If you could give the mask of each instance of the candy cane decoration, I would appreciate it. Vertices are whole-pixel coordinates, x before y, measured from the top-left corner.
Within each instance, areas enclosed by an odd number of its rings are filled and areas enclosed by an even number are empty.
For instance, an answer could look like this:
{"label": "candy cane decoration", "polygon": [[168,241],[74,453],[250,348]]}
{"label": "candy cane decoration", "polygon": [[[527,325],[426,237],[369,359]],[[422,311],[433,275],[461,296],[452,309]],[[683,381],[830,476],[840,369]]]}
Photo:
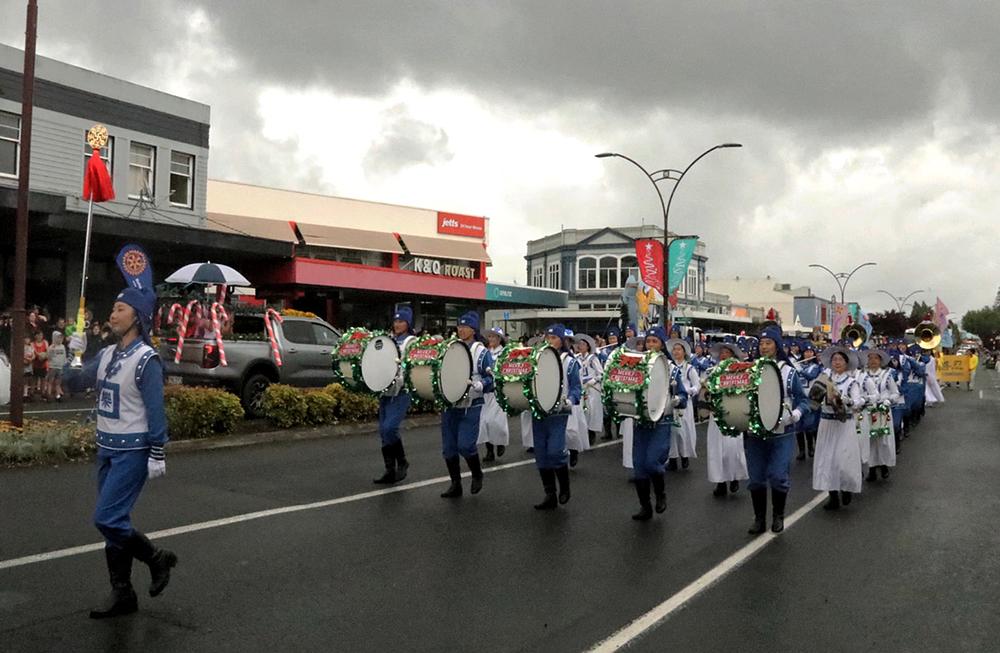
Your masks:
{"label": "candy cane decoration", "polygon": [[173,303],[168,310],[166,322],[168,325],[172,325],[174,322],[175,315],[178,316],[183,312],[183,306],[178,303]]}
{"label": "candy cane decoration", "polygon": [[275,318],[279,324],[283,322],[283,318],[279,312],[272,308],[268,308],[264,314],[265,324],[272,352],[277,366],[282,367],[282,361],[271,321],[271,317]]}
{"label": "candy cane decoration", "polygon": [[189,301],[182,314],[178,330],[178,342],[174,360],[175,364],[179,364],[181,360],[182,352],[186,333],[192,310],[194,307],[197,319],[201,317],[201,308],[198,299]]}
{"label": "candy cane decoration", "polygon": [[218,302],[212,304],[210,311],[211,315],[212,326],[215,333],[215,338],[219,353],[220,364],[225,367],[228,366],[224,349],[221,325],[218,317],[221,312],[223,321],[228,321],[228,316],[223,305]]}

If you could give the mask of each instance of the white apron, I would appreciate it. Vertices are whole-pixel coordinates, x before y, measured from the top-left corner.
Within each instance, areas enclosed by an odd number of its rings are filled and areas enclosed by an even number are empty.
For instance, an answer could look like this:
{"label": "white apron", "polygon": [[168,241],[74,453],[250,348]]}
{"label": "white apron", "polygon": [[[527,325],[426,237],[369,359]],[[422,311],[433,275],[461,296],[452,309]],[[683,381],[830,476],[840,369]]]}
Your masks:
{"label": "white apron", "polygon": [[[506,447],[509,443],[509,428],[507,416],[497,400],[495,393],[486,393],[484,397],[484,404],[481,412],[479,432],[477,444],[483,444],[488,443]],[[490,351],[496,361],[503,347]]]}
{"label": "white apron", "polygon": [[521,436],[522,446],[527,449],[528,448],[534,448],[532,420],[530,411],[523,411],[520,415]]}
{"label": "white apron", "polygon": [[578,357],[581,367],[581,380],[584,390],[584,400],[586,404],[586,429],[590,431],[603,432],[604,409],[603,405],[601,387],[603,375],[603,367],[597,355],[589,354],[582,358]]}
{"label": "white apron", "polygon": [[685,363],[681,368],[681,378],[688,393],[688,400],[684,410],[674,410],[675,422],[679,422],[680,426],[672,428],[672,436],[669,457],[673,459],[678,457],[687,458],[697,458],[696,447],[697,435],[694,414],[694,403],[700,388],[700,382],[697,373],[689,363]]}
{"label": "white apron", "polygon": [[634,418],[625,418],[620,425],[620,432],[623,444],[622,457],[623,466],[628,469],[633,469],[633,459],[632,455],[634,431]]}
{"label": "white apron", "polygon": [[926,374],[925,401],[928,406],[938,403],[943,403],[945,400],[936,376],[936,359],[931,355],[929,361],[925,366]]}
{"label": "white apron", "polygon": [[749,479],[742,433],[735,437],[723,435],[720,430],[713,415],[709,420],[706,443],[708,480],[712,483],[728,482]]}
{"label": "white apron", "polygon": [[[869,465],[895,467],[896,459],[894,424],[890,417],[889,424],[889,434],[874,438],[869,438]],[[897,385],[891,374],[890,370],[886,369],[876,375],[868,374],[877,388],[877,394],[874,398],[878,403],[896,405],[902,401]]]}
{"label": "white apron", "polygon": [[[848,418],[845,422],[829,419],[820,419],[818,430],[813,468],[813,489],[820,491],[843,491],[858,493],[862,488],[862,465],[855,418],[853,412],[857,406],[863,405],[862,393],[858,382],[848,374],[831,377],[848,406]],[[833,414],[833,409],[824,403],[821,409],[827,415]]]}

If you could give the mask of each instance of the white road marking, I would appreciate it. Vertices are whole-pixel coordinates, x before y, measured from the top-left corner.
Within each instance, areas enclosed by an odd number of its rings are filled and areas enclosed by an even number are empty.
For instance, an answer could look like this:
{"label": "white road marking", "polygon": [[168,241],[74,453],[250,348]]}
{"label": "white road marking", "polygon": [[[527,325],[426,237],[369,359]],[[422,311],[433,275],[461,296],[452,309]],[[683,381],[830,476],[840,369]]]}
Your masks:
{"label": "white road marking", "polygon": [[983,390],[979,390],[979,398],[981,401],[984,397],[983,392]]}
{"label": "white road marking", "polygon": [[[737,568],[781,535],[766,531],[697,579],[672,596],[595,646],[590,649],[590,653],[612,653],[628,646],[636,639],[657,626],[674,612]],[[829,494],[824,492],[817,495],[809,502],[797,510],[784,521],[786,531],[802,517],[825,500]]]}
{"label": "white road marking", "polygon": [[[398,486],[315,502],[287,506],[248,513],[146,533],[149,538],[162,538],[227,526],[235,524],[280,515],[335,506],[360,501],[390,494],[418,489],[448,481],[450,477],[443,476]],[[0,561],[0,570],[33,564],[103,550],[105,545],[101,542],[56,550]],[[534,458],[482,469],[486,474],[535,464]],[[596,449],[623,444],[620,439],[593,445],[590,449]],[[471,473],[465,472],[462,477],[469,477]]]}
{"label": "white road marking", "polygon": [[[76,408],[54,409],[28,411],[24,411],[24,415],[41,414],[58,413],[89,412],[95,409],[92,407],[88,407],[86,408]],[[5,417],[9,416],[9,412],[0,412],[0,417]]]}

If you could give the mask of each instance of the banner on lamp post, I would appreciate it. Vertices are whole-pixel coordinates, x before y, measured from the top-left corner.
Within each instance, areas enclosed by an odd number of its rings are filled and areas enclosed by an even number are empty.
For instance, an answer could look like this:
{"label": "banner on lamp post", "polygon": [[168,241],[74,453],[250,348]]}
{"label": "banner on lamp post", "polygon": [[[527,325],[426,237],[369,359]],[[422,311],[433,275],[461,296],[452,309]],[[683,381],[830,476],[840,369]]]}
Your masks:
{"label": "banner on lamp post", "polygon": [[645,284],[653,288],[662,296],[664,295],[663,288],[663,267],[664,259],[662,242],[655,239],[637,239],[635,243],[636,255],[641,278]]}
{"label": "banner on lamp post", "polygon": [[668,282],[667,295],[673,294],[687,275],[687,271],[694,254],[698,238],[678,238],[670,241],[668,263]]}
{"label": "banner on lamp post", "polygon": [[948,320],[949,308],[937,297],[934,312],[934,323],[940,330],[943,335],[948,329]]}

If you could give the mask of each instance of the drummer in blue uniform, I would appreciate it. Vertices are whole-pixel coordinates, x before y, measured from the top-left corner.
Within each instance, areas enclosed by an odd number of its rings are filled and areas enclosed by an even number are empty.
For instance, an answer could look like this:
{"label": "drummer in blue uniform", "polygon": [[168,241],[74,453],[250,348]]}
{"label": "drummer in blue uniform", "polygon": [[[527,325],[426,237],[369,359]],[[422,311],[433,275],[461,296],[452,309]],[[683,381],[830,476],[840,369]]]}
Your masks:
{"label": "drummer in blue uniform", "polygon": [[[620,332],[617,326],[611,326],[606,333],[607,344],[598,351],[598,357],[602,366],[606,365],[608,359],[613,351],[622,345],[619,341]],[[603,420],[604,430],[604,434],[601,439],[605,442],[621,436],[620,431],[620,425],[616,425],[606,412]]]}
{"label": "drummer in blue uniform", "polygon": [[[378,428],[381,441],[381,449],[385,470],[382,476],[373,480],[374,484],[392,484],[403,480],[407,477],[408,464],[400,434],[400,428],[410,406],[410,396],[403,388],[404,382],[401,368],[395,380],[379,397]],[[399,306],[393,316],[392,337],[401,353],[407,341],[413,336],[412,324],[413,320],[412,308],[406,306]]]}
{"label": "drummer in blue uniform", "polygon": [[[807,454],[810,459],[814,457],[816,440],[820,417],[820,411],[810,409],[803,416],[797,425],[796,436],[799,452],[796,460],[804,460]],[[802,357],[798,365],[798,370],[804,389],[808,395],[809,385],[824,371],[817,357],[814,345],[809,340],[803,340],[799,347]]]}
{"label": "drummer in blue uniform", "polygon": [[764,437],[757,436],[749,432],[745,433],[744,440],[749,477],[749,486],[755,518],[748,532],[754,536],[766,531],[767,491],[770,485],[773,514],[771,530],[776,533],[783,531],[785,506],[790,485],[790,466],[795,444],[795,425],[810,407],[798,373],[785,359],[781,326],[771,325],[763,330],[757,343],[761,356],[777,359],[785,394],[785,400],[778,432]]}
{"label": "drummer in blue uniform", "polygon": [[910,364],[910,372],[906,387],[912,403],[910,410],[911,418],[911,425],[918,425],[925,413],[926,405],[926,361],[923,352],[918,345],[912,344],[905,350]]}
{"label": "drummer in blue uniform", "polygon": [[441,424],[444,457],[451,481],[449,488],[441,494],[441,498],[457,498],[463,495],[461,476],[460,456],[464,457],[472,476],[470,489],[472,494],[480,493],[483,483],[483,473],[477,447],[484,393],[493,392],[492,356],[484,344],[477,337],[480,330],[479,314],[471,310],[460,317],[457,326],[457,337],[469,348],[473,363],[473,371],[467,395],[453,407],[446,409],[442,415]]}
{"label": "drummer in blue uniform", "polygon": [[582,395],[579,363],[570,351],[566,327],[561,324],[553,324],[545,329],[546,343],[559,352],[566,381],[559,409],[541,419],[532,418],[532,431],[534,438],[534,454],[545,495],[542,502],[534,506],[536,510],[551,510],[571,500],[566,430],[572,406],[579,405]]}
{"label": "drummer in blue uniform", "polygon": [[[635,486],[640,506],[639,512],[632,515],[632,520],[647,521],[653,517],[653,508],[650,498],[651,485],[655,498],[655,513],[663,513],[666,509],[665,482],[665,463],[669,454],[671,434],[671,424],[673,420],[673,408],[683,408],[686,403],[688,396],[683,383],[671,383],[671,387],[674,391],[660,420],[656,424],[636,419],[633,434],[632,456]],[[663,326],[653,326],[645,333],[645,350],[664,353],[665,344],[667,340]]]}

